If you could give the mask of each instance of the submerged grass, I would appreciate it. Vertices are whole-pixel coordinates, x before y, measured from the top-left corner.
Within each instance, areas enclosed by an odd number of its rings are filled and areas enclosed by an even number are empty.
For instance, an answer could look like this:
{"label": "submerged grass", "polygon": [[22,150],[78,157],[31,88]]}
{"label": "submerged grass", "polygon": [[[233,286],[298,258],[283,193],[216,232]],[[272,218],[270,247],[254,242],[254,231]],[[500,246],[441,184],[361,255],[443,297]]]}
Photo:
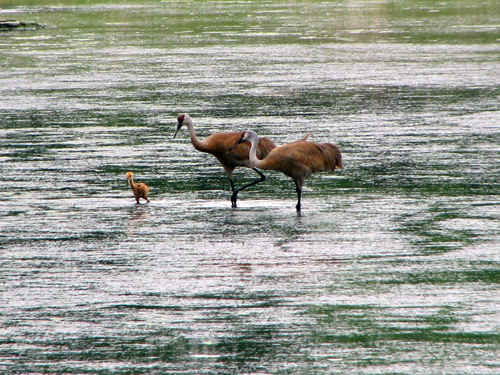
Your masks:
{"label": "submerged grass", "polygon": [[[380,283],[385,284],[454,284],[475,283],[496,284],[500,282],[500,268],[488,268],[480,267],[480,269],[474,270],[460,270],[438,271],[427,271],[416,273],[400,274],[388,280],[380,281]],[[488,266],[492,266],[489,263]]]}
{"label": "submerged grass", "polygon": [[500,343],[500,334],[496,332],[469,332],[457,331],[453,326],[465,319],[456,308],[442,308],[433,314],[427,315],[391,316],[391,310],[386,311],[379,306],[365,305],[356,306],[338,305],[324,305],[320,306],[312,306],[307,310],[307,314],[316,319],[321,329],[313,329],[311,340],[320,343],[359,344],[377,347],[391,341],[438,342],[442,343],[495,344]]}

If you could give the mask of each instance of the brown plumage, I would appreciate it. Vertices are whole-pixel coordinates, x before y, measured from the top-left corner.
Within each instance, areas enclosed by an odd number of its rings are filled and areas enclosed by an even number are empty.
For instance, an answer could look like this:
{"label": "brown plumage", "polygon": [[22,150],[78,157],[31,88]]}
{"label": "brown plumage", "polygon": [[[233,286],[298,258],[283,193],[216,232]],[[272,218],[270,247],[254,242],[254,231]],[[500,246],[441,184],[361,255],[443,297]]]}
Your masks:
{"label": "brown plumage", "polygon": [[342,159],[341,154],[337,146],[329,143],[317,143],[304,140],[289,143],[274,149],[264,158],[260,161],[256,153],[256,149],[258,137],[256,133],[248,130],[243,133],[240,140],[235,143],[234,148],[240,143],[246,141],[250,141],[251,145],[249,157],[251,167],[255,167],[266,170],[274,170],[279,171],[290,177],[295,181],[298,198],[298,202],[296,206],[297,211],[301,211],[301,194],[305,179],[312,174],[323,171],[333,171],[337,168],[342,169]]}
{"label": "brown plumage", "polygon": [[150,202],[148,198],[149,188],[145,183],[140,183],[142,182],[135,183],[133,179],[133,172],[127,172],[126,175],[127,178],[131,189],[132,190],[137,203],[138,205],[140,198],[144,199],[148,202]]}
{"label": "brown plumage", "polygon": [[[178,123],[174,138],[183,125],[187,127],[193,146],[200,151],[214,155],[222,165],[229,179],[233,193],[231,197],[232,207],[236,207],[237,198],[237,194],[248,187],[256,184],[265,180],[265,175],[256,168],[250,165],[249,158],[250,143],[246,142],[240,144],[229,152],[229,150],[241,137],[244,132],[237,132],[215,133],[200,141],[196,136],[192,120],[187,114],[180,114],[177,119]],[[245,185],[239,189],[235,189],[233,179],[233,170],[238,167],[244,167],[251,168],[259,174],[260,179]],[[270,151],[276,147],[274,143],[268,138],[257,138],[256,151],[257,157],[264,158],[268,155]]]}

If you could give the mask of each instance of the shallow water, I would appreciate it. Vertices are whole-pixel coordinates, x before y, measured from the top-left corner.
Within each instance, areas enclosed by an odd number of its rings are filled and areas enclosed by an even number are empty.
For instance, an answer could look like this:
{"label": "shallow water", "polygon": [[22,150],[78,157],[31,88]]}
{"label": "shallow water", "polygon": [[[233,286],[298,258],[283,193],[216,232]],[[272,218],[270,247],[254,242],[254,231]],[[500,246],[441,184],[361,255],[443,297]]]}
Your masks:
{"label": "shallow water", "polygon": [[[39,22],[44,28],[0,33],[0,137],[1,141],[0,264],[0,370],[10,374],[41,373],[135,374],[139,373],[256,374],[374,373],[409,374],[494,374],[500,372],[499,349],[500,139],[500,10],[494,1],[449,3],[399,1],[284,4],[280,2],[95,2],[63,0],[54,5],[28,0],[23,7],[7,0],[0,17]],[[311,176],[304,187],[302,214],[295,213],[296,196],[292,180],[269,170],[266,181],[241,193],[237,209],[231,209],[229,183],[216,159],[194,150],[184,129],[172,140],[178,113],[190,113],[201,138],[213,132],[251,129],[281,145],[311,132],[310,140],[337,143],[343,154],[345,170]],[[136,205],[124,175],[130,170],[151,187],[151,204]],[[237,187],[255,178],[255,172],[236,170]]]}

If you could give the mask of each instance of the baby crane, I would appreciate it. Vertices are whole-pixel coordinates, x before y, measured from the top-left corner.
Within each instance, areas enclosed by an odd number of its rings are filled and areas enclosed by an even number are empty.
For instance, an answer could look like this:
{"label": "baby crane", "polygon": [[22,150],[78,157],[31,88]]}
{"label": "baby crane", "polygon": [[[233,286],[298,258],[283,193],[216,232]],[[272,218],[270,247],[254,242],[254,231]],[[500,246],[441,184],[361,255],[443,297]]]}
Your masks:
{"label": "baby crane", "polygon": [[146,184],[141,182],[135,183],[133,179],[133,172],[127,172],[126,175],[127,178],[131,189],[132,190],[137,203],[138,205],[140,198],[144,199],[148,202],[150,202],[148,198],[149,188]]}

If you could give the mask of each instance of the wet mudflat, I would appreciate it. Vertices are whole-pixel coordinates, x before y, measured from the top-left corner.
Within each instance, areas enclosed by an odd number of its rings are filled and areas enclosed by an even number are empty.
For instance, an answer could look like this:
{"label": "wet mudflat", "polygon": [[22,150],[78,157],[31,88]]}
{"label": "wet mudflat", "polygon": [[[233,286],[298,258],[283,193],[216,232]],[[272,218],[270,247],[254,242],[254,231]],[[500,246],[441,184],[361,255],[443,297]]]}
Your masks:
{"label": "wet mudflat", "polygon": [[[180,373],[213,374],[307,374],[340,373],[393,374],[497,374],[500,369],[499,353],[500,137],[500,11],[495,1],[447,3],[409,1],[287,4],[280,2],[85,2],[65,0],[49,6],[35,1],[2,4],[1,18],[37,22],[45,28],[0,33],[0,133],[1,149],[0,256],[0,368],[4,373],[123,374]],[[266,181],[241,193],[237,209],[231,209],[229,183],[217,160],[193,149],[185,128],[172,140],[177,114],[190,113],[200,138],[213,132],[251,129],[281,145],[311,132],[310,141],[336,143],[342,150],[345,170],[309,177],[304,190],[302,214],[295,212],[296,197],[293,182],[279,173],[268,171]],[[151,204],[136,205],[124,175],[130,170],[151,188]],[[239,169],[234,177],[237,186],[255,179],[255,172]]]}

